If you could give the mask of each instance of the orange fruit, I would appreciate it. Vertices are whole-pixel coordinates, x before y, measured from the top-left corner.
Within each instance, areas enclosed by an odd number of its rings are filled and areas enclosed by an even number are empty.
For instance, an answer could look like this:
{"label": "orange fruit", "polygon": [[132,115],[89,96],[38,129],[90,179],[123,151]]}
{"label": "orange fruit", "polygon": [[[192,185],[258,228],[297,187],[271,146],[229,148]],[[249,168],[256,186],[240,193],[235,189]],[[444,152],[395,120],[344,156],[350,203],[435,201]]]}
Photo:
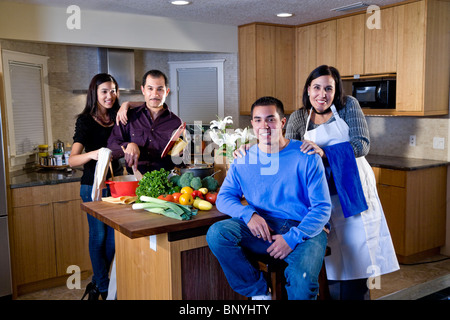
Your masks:
{"label": "orange fruit", "polygon": [[180,192],[183,194],[188,193],[188,194],[192,194],[192,192],[194,192],[193,188],[192,188],[188,186],[184,187],[183,187]]}
{"label": "orange fruit", "polygon": [[187,193],[183,193],[179,198],[179,203],[183,205],[192,205],[194,201],[194,200],[191,194]]}

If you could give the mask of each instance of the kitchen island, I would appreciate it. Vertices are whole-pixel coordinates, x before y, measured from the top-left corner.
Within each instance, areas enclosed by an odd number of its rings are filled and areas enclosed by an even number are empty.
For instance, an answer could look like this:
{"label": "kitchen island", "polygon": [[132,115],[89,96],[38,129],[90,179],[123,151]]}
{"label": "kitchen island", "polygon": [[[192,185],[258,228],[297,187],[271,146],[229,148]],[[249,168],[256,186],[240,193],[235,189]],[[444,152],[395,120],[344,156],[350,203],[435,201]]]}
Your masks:
{"label": "kitchen island", "polygon": [[131,205],[115,204],[99,201],[80,204],[83,210],[115,229],[117,290],[117,300],[148,300],[213,299],[217,300],[232,299],[245,299],[230,288],[218,262],[210,251],[206,242],[205,234],[210,225],[218,221],[228,218],[214,207],[208,211],[200,211],[190,220],[182,221],[141,210],[133,210]]}

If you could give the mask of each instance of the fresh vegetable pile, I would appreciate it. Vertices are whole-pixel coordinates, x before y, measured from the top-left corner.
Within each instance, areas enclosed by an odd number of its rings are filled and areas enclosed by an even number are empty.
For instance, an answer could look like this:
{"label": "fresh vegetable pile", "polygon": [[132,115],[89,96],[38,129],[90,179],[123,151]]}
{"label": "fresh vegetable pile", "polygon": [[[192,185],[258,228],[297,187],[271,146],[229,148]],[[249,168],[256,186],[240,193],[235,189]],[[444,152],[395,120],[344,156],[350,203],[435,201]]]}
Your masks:
{"label": "fresh vegetable pile", "polygon": [[133,209],[143,209],[151,212],[160,214],[165,216],[179,220],[189,220],[192,216],[197,214],[198,209],[191,209],[190,206],[180,205],[182,204],[176,204],[172,202],[146,196],[140,196],[140,203],[134,203],[132,206]]}
{"label": "fresh vegetable pile", "polygon": [[217,195],[216,191],[219,186],[218,182],[212,176],[208,176],[202,179],[193,176],[192,172],[187,172],[180,176],[176,175],[168,178],[170,172],[163,169],[145,173],[136,190],[136,194],[138,197],[137,203],[133,204],[133,209],[144,209],[148,211],[161,214],[173,218],[181,220],[188,220],[200,210],[210,210],[215,203]]}
{"label": "fresh vegetable pile", "polygon": [[171,177],[170,180],[175,186],[184,187],[190,187],[194,189],[194,190],[198,190],[202,188],[206,188],[207,190],[212,192],[216,191],[219,187],[218,181],[212,176],[208,176],[202,179],[200,177],[196,177],[190,172],[185,172],[180,176],[176,175]]}
{"label": "fresh vegetable pile", "polygon": [[168,178],[170,171],[163,169],[150,171],[145,173],[142,178],[139,182],[139,185],[136,191],[139,201],[141,196],[157,197],[162,194],[171,194],[179,191],[181,189],[172,183]]}

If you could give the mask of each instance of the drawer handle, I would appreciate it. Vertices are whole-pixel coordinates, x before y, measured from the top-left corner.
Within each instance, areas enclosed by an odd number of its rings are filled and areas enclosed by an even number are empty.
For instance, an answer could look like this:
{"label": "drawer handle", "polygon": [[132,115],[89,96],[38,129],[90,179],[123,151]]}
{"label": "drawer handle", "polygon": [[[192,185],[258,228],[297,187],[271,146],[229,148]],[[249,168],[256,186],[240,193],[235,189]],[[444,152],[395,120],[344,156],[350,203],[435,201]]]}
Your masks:
{"label": "drawer handle", "polygon": [[67,201],[58,201],[54,203],[59,203],[64,204],[62,203],[67,203],[70,201],[66,200]]}
{"label": "drawer handle", "polygon": [[51,204],[49,203],[45,203],[41,204],[38,205],[42,206],[46,206]]}

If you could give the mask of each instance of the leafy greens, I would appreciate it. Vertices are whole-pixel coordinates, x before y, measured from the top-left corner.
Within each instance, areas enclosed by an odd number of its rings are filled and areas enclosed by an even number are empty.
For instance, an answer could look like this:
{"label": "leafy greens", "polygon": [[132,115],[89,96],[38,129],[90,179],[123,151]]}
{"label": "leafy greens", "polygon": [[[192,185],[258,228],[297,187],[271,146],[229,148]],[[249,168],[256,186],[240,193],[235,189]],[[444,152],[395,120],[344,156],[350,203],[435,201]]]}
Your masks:
{"label": "leafy greens", "polygon": [[159,170],[155,170],[144,173],[143,178],[139,181],[139,185],[136,191],[136,196],[138,196],[138,200],[142,196],[146,196],[156,198],[162,194],[167,194],[170,189],[174,187],[173,183],[168,179],[170,172],[163,168]]}

